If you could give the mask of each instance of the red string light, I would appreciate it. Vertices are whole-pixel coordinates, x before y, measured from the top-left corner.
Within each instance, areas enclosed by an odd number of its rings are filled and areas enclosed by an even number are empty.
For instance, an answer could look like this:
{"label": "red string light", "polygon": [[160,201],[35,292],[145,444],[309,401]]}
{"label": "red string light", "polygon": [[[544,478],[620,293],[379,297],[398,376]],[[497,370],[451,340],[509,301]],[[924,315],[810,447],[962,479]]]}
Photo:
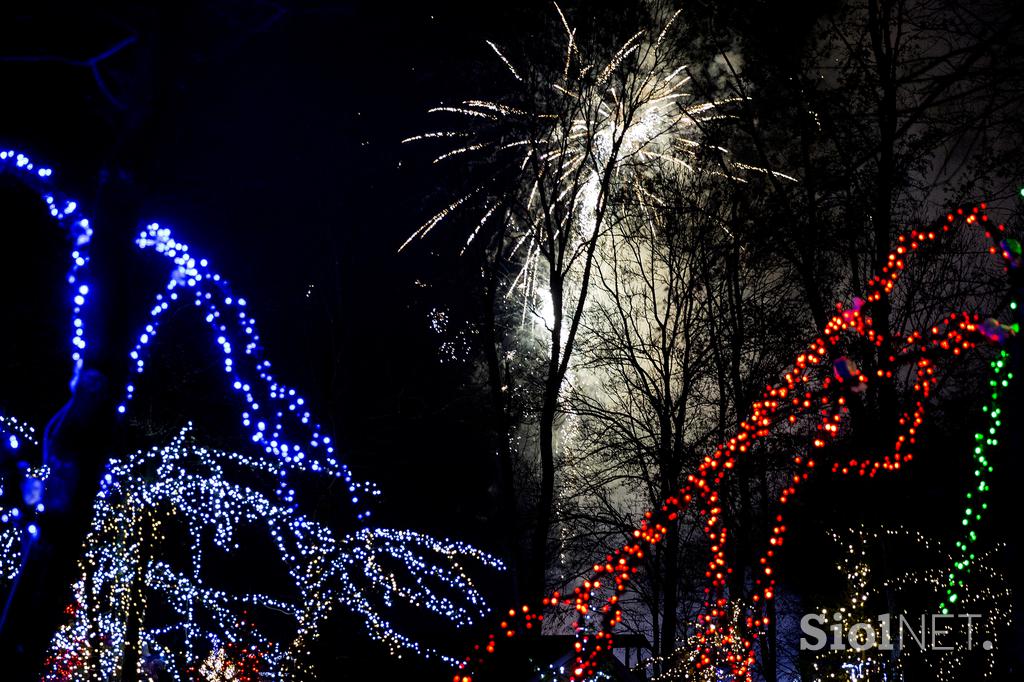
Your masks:
{"label": "red string light", "polygon": [[[869,455],[831,463],[833,474],[874,477],[879,471],[894,472],[914,459],[913,449],[925,420],[925,403],[938,380],[935,361],[942,356],[958,356],[975,348],[979,340],[995,340],[992,329],[975,314],[960,312],[950,314],[928,329],[912,331],[901,339],[891,339],[892,354],[882,358],[877,370],[869,377],[838,352],[844,338],[859,338],[881,350],[887,341],[864,310],[890,296],[911,255],[951,231],[955,223],[984,227],[990,253],[1000,258],[1009,269],[1017,256],[1005,246],[1005,225],[992,229],[984,203],[969,210],[960,209],[947,215],[940,228],[914,231],[900,235],[882,270],[868,281],[866,296],[847,309],[840,303],[821,336],[800,353],[780,384],[768,387],[740,426],[739,432],[704,458],[682,487],[657,509],[646,512],[631,541],[593,565],[593,573],[568,595],[555,592],[540,601],[544,607],[574,608],[582,619],[589,614],[600,614],[598,631],[585,635],[579,619],[573,624],[580,636],[575,645],[576,658],[569,681],[584,679],[595,673],[601,654],[614,648],[613,630],[624,618],[619,602],[645,555],[645,549],[660,542],[681,512],[696,502],[712,552],[705,573],[708,583],[703,611],[698,617],[699,667],[725,663],[737,679],[749,680],[756,660],[753,643],[769,621],[763,606],[775,597],[776,582],[774,564],[776,550],[783,546],[787,529],[782,512],[776,513],[765,551],[753,565],[760,567],[743,621],[746,634],[731,624],[727,580],[732,571],[725,554],[729,531],[722,521],[721,485],[728,474],[756,441],[770,435],[779,424],[797,428],[812,423],[809,449],[793,458],[797,469],[776,499],[782,509],[817,468],[816,455],[837,439],[849,418],[848,397],[876,383],[892,382],[900,367],[914,367],[914,407],[900,414],[891,449],[878,459]],[[526,606],[510,609],[500,624],[500,637],[492,632],[484,646],[477,646],[454,677],[454,682],[473,682],[469,671],[495,652],[499,642],[540,626],[544,616]],[[607,594],[598,606],[594,597],[604,587]],[[723,661],[717,661],[717,646],[727,651]],[[741,643],[741,655],[728,645]]]}

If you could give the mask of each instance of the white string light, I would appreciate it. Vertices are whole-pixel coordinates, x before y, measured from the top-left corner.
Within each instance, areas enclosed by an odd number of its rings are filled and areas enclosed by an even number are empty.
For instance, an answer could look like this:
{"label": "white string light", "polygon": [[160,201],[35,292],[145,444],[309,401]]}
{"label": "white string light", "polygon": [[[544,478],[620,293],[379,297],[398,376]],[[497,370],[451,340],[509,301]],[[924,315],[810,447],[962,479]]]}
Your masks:
{"label": "white string light", "polygon": [[[992,679],[997,676],[995,651],[1001,634],[1008,632],[1012,614],[1012,595],[1003,575],[992,566],[995,550],[977,555],[972,565],[974,570],[965,576],[960,585],[961,597],[957,604],[962,613],[978,615],[973,621],[971,636],[942,638],[941,647],[922,652],[913,646],[898,647],[895,652],[881,649],[876,645],[866,646],[862,652],[851,648],[823,651],[813,664],[815,680],[880,679],[884,676],[902,676],[910,660],[921,660],[936,681],[945,682],[961,679],[967,669],[971,679]],[[960,550],[948,551],[945,545],[916,531],[894,528],[877,531],[859,528],[843,534],[832,530],[829,535],[843,553],[836,567],[845,578],[848,592],[848,603],[832,611],[843,616],[836,626],[842,632],[849,632],[851,624],[871,621],[867,608],[868,603],[907,599],[907,603],[922,603],[915,595],[926,594],[925,604],[943,598],[948,590],[950,566],[959,560]],[[884,542],[909,545],[930,557],[929,568],[902,573],[891,578],[876,580],[872,577],[870,548]],[[831,625],[835,620],[828,620],[830,609],[822,609],[818,614]],[[861,677],[849,677],[854,670]]]}
{"label": "white string light", "polygon": [[[499,570],[502,562],[468,545],[405,530],[366,528],[339,539],[328,527],[277,501],[272,489],[281,460],[264,455],[248,456],[205,449],[196,445],[189,426],[168,445],[112,461],[95,504],[94,519],[81,566],[73,619],[55,638],[50,679],[108,678],[122,665],[124,647],[136,647],[140,664],[158,658],[174,680],[188,667],[218,659],[226,647],[247,636],[249,651],[259,651],[262,670],[279,674],[287,664],[301,664],[308,655],[307,647],[333,608],[338,604],[360,615],[372,637],[385,643],[394,654],[404,650],[424,656],[453,660],[397,631],[383,611],[399,600],[460,626],[468,624],[488,612],[483,599],[459,561],[468,560]],[[207,564],[217,552],[235,553],[241,549],[239,535],[252,529],[265,534],[276,548],[278,564],[289,577],[290,598],[259,593],[238,593],[214,587],[206,577]],[[269,611],[288,615],[294,624],[294,637],[286,646],[275,644],[255,626],[243,632],[240,623],[251,623]],[[191,543],[183,566],[181,552],[168,537],[188,537]],[[138,623],[134,638],[128,633],[132,622]],[[231,479],[246,479],[247,486]]]}

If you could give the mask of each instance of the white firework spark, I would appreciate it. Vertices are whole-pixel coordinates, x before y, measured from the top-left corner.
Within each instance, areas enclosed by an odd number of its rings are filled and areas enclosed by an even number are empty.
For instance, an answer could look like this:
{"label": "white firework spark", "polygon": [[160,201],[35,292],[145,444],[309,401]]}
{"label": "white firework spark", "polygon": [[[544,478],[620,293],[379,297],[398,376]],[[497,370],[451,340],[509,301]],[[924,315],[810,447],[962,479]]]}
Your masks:
{"label": "white firework spark", "polygon": [[[632,201],[643,207],[652,203],[646,181],[658,174],[692,174],[701,169],[704,150],[716,152],[717,172],[739,181],[743,171],[771,174],[791,181],[795,178],[753,165],[730,161],[728,149],[708,145],[704,133],[707,123],[722,118],[724,108],[740,100],[705,101],[693,93],[687,65],[679,65],[672,35],[680,17],[678,11],[657,23],[656,30],[636,32],[606,59],[591,58],[584,54],[566,14],[554,3],[564,34],[564,59],[546,76],[541,68],[520,69],[497,44],[487,41],[525,95],[530,107],[479,99],[434,107],[428,112],[454,117],[455,127],[409,137],[404,142],[455,139],[459,143],[435,156],[434,163],[475,155],[487,158],[496,172],[431,217],[400,245],[400,252],[458,212],[481,211],[462,251],[478,238],[485,223],[505,220],[504,232],[520,269],[511,279],[507,295],[518,289],[526,305],[537,305],[537,286],[543,287],[544,272],[538,272],[539,255],[560,239],[564,240],[567,263],[578,257],[580,248],[601,228],[602,216],[610,201]],[[557,214],[557,227],[552,231],[551,214]]]}

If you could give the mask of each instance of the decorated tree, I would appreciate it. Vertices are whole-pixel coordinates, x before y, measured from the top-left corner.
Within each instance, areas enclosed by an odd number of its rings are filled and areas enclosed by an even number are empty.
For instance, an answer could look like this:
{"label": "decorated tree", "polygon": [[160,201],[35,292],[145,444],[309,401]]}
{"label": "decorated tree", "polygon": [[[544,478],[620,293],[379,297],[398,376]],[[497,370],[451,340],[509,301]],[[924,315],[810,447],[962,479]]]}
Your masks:
{"label": "decorated tree", "polygon": [[[49,679],[75,679],[139,674],[183,680],[194,673],[209,679],[259,673],[286,679],[309,675],[308,649],[331,611],[340,604],[359,616],[371,637],[384,642],[391,652],[449,658],[400,631],[386,613],[399,601],[449,623],[465,626],[488,610],[460,561],[466,560],[500,570],[501,561],[468,545],[415,532],[372,527],[369,503],[380,491],[356,479],[335,456],[332,441],[315,423],[303,397],[275,379],[262,355],[256,323],[224,278],[164,228],[152,223],[142,231],[136,244],[169,260],[167,283],[149,311],[149,320],[130,354],[135,379],[124,386],[115,413],[125,421],[153,357],[153,343],[169,311],[199,310],[221,357],[229,404],[238,406],[236,417],[247,435],[248,452],[230,453],[199,447],[187,427],[169,444],[112,460],[105,466],[65,624],[54,638],[47,663]],[[0,166],[17,174],[40,193],[58,225],[70,225],[74,243],[71,269],[73,390],[89,389],[85,306],[90,292],[86,270],[92,227],[77,214],[78,202],[61,198],[49,187],[50,169],[37,167],[23,154],[1,152]],[[2,482],[9,492],[2,513],[2,571],[9,600],[38,534],[46,532],[46,491],[49,463],[45,461],[6,472]],[[235,553],[275,553],[276,568],[263,556],[265,567],[289,586],[272,592],[217,585],[209,574],[223,574]],[[346,535],[335,533],[336,514],[321,521],[306,510],[317,481],[344,486]],[[9,450],[42,445],[31,427],[10,416],[1,422]],[[263,623],[267,612],[286,617],[284,626]],[[57,419],[46,435],[52,441],[61,426]],[[16,623],[1,623],[5,632]]]}
{"label": "decorated tree", "polygon": [[[821,609],[821,629],[828,631],[827,645],[815,653],[812,668],[815,679],[830,680],[916,679],[920,675],[943,681],[999,678],[995,652],[1009,633],[1013,599],[994,549],[975,555],[975,569],[968,580],[961,581],[958,614],[964,614],[954,629],[949,618],[936,626],[947,634],[937,639],[938,647],[929,652],[932,622],[904,615],[935,612],[935,601],[943,598],[948,587],[947,572],[957,561],[956,554],[923,534],[898,528],[874,532],[863,528],[829,534],[841,552],[836,568],[843,580],[845,600]],[[901,545],[917,566],[896,570],[877,559],[887,546],[891,549]],[[833,646],[838,632],[841,646]],[[881,574],[888,569],[892,575]]]}
{"label": "decorated tree", "polygon": [[[885,267],[869,281],[868,292],[848,307],[839,304],[823,335],[801,353],[782,383],[767,388],[736,435],[720,445],[677,492],[648,513],[627,544],[593,564],[593,573],[569,594],[554,593],[543,600],[542,606],[568,608],[578,614],[574,624],[579,637],[576,660],[568,679],[584,679],[596,670],[603,653],[614,647],[614,630],[623,620],[622,597],[641,568],[644,555],[667,537],[668,525],[678,523],[680,512],[695,503],[705,523],[704,530],[711,542],[703,612],[696,618],[698,667],[726,670],[734,678],[751,680],[757,660],[754,644],[774,622],[773,612],[765,607],[776,599],[775,562],[788,532],[784,512],[811,475],[822,469],[837,475],[866,477],[896,473],[915,460],[919,437],[945,358],[957,359],[991,343],[1000,346],[1015,338],[1020,322],[1004,322],[969,312],[951,312],[926,329],[909,332],[887,360],[869,377],[847,354],[861,343],[877,349],[884,339],[873,327],[872,310],[879,304],[887,305],[908,263],[922,258],[933,242],[960,229],[983,233],[989,250],[1007,275],[1011,299],[1008,311],[1016,315],[1020,293],[1021,249],[1017,241],[1008,237],[1005,225],[991,222],[983,204],[969,209],[958,209],[932,225],[901,236]],[[722,516],[722,487],[744,457],[763,439],[777,433],[810,441],[793,455],[794,472],[778,491],[774,524],[757,564],[761,567],[736,591],[728,576],[732,573],[725,547],[730,535]],[[904,367],[911,367],[912,402],[897,415],[892,446],[881,452],[851,454],[838,446],[858,422],[859,397],[871,382],[893,381]],[[525,604],[500,625],[509,638],[538,618],[536,610]],[[997,408],[987,408],[992,424],[976,446],[975,457],[984,457],[985,445],[993,445],[1002,416]],[[943,606],[955,602],[952,594],[967,583],[951,575],[945,579],[949,595]],[[485,664],[486,655],[469,656],[461,668]],[[958,558],[953,568],[969,567],[976,557]],[[966,527],[982,513],[970,507],[964,522]],[[998,376],[1004,368],[1002,350],[992,367]],[[994,381],[994,388],[1008,386],[1012,374]],[[497,637],[492,634],[487,654],[497,647]],[[987,460],[975,475],[989,473]],[[985,492],[984,480],[976,492]]]}

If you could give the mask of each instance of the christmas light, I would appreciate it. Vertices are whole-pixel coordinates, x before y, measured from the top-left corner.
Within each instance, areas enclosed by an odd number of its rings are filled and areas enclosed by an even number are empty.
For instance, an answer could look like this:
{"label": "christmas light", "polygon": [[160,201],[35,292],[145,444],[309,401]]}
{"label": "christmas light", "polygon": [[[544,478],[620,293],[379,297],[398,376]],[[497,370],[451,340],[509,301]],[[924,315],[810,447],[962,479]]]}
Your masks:
{"label": "christmas light", "polygon": [[[226,387],[242,400],[239,419],[254,444],[266,453],[282,460],[278,493],[285,502],[294,502],[295,491],[288,480],[296,472],[309,472],[342,480],[347,488],[357,521],[363,522],[372,515],[366,503],[381,493],[375,486],[355,480],[348,467],[338,461],[331,440],[314,421],[305,399],[294,389],[278,381],[271,371],[271,362],[263,358],[256,321],[247,311],[247,300],[233,293],[227,280],[211,268],[209,259],[193,256],[188,245],[175,240],[169,229],[154,223],[147,226],[137,239],[139,248],[152,251],[172,261],[173,266],[164,290],[157,294],[150,310],[150,320],[139,335],[130,355],[137,376],[145,373],[149,353],[167,311],[192,305],[202,312],[216,350],[222,358]],[[135,395],[135,383],[128,383],[117,411],[124,415]]]}
{"label": "christmas light", "polygon": [[[50,469],[43,460],[42,448],[35,427],[13,416],[0,415],[0,460],[18,460],[17,466],[0,470],[0,588],[15,582],[34,540],[40,535],[41,518],[45,510],[45,485]],[[72,245],[66,281],[70,300],[71,321],[70,330],[71,388],[76,385],[82,366],[86,344],[84,316],[90,293],[87,277],[88,249],[93,232],[88,219],[80,214],[78,202],[65,196],[53,187],[51,169],[37,164],[26,155],[12,150],[2,150],[0,154],[0,173],[8,174],[38,193],[53,221],[69,235]]]}
{"label": "christmas light", "polygon": [[1001,348],[999,357],[991,362],[993,377],[989,382],[991,390],[990,403],[982,408],[989,416],[988,430],[974,434],[974,447],[972,452],[973,474],[976,486],[971,488],[966,494],[966,504],[961,523],[965,533],[963,539],[957,541],[956,545],[959,555],[953,563],[945,589],[945,600],[939,605],[943,613],[948,613],[950,606],[960,601],[960,591],[965,585],[964,573],[969,573],[976,559],[978,534],[972,528],[981,522],[988,508],[989,481],[993,478],[994,466],[990,459],[989,449],[999,445],[997,436],[1002,425],[1002,410],[999,404],[999,399],[1014,378],[1013,373],[1007,370],[1009,354]]}
{"label": "christmas light", "polygon": [[[614,629],[622,620],[621,600],[649,547],[660,542],[683,508],[697,502],[713,555],[707,565],[704,611],[697,619],[698,668],[723,666],[734,679],[750,679],[755,661],[753,643],[769,622],[762,605],[775,598],[776,580],[772,566],[776,551],[784,545],[786,527],[782,513],[777,514],[767,548],[754,564],[761,567],[739,628],[728,617],[740,597],[728,594],[726,578],[731,571],[725,550],[729,530],[722,524],[721,485],[739,457],[745,455],[755,440],[769,436],[780,425],[791,435],[807,434],[811,444],[792,458],[796,471],[777,499],[780,511],[796,495],[798,488],[817,468],[817,458],[828,455],[827,444],[839,437],[848,415],[847,401],[873,381],[891,381],[901,367],[913,367],[915,404],[899,416],[897,435],[891,450],[880,457],[832,462],[831,472],[841,475],[855,474],[871,477],[882,471],[896,471],[914,459],[913,448],[925,418],[925,404],[938,380],[935,361],[944,356],[956,357],[975,348],[979,341],[999,342],[1007,336],[993,335],[976,313],[951,313],[927,329],[908,333],[871,378],[857,371],[855,364],[842,357],[828,360],[843,338],[852,334],[881,349],[885,340],[873,327],[869,309],[891,294],[910,256],[960,225],[982,228],[990,242],[989,253],[1000,258],[1007,271],[1017,267],[1012,254],[998,244],[1005,239],[1005,225],[991,226],[983,204],[970,210],[958,209],[935,227],[901,235],[881,272],[868,281],[868,293],[847,310],[840,304],[821,337],[801,353],[781,384],[769,387],[741,425],[740,432],[709,454],[682,488],[657,509],[647,512],[640,526],[633,531],[633,541],[594,564],[593,573],[568,595],[556,593],[542,600],[542,606],[573,609],[577,612],[578,652],[569,680],[587,679],[595,670],[600,656],[613,648]],[[533,627],[543,616],[527,606],[512,610],[499,627],[507,639]],[[487,644],[462,662],[457,678],[465,681],[472,666],[482,664],[498,645],[499,638],[492,633]],[[1015,334],[1018,323],[998,327]],[[730,648],[736,642],[742,645],[741,654]]]}
{"label": "christmas light", "polygon": [[[337,460],[331,438],[314,422],[304,397],[272,376],[269,361],[263,358],[255,321],[247,312],[247,301],[235,295],[224,278],[164,228],[152,223],[141,232],[137,246],[171,260],[169,279],[150,309],[150,318],[130,354],[136,375],[142,375],[165,312],[190,304],[201,309],[223,361],[226,393],[242,396],[238,419],[251,436],[254,454],[214,452],[195,445],[187,428],[170,445],[111,461],[101,483],[68,622],[54,638],[47,676],[53,680],[107,679],[119,671],[128,647],[135,648],[140,674],[151,676],[158,670],[178,680],[191,669],[211,679],[254,671],[241,660],[258,656],[258,671],[300,669],[325,617],[339,605],[360,615],[370,635],[393,651],[452,659],[398,631],[386,613],[398,600],[457,626],[470,624],[488,609],[461,562],[468,560],[490,569],[503,570],[503,562],[466,544],[411,531],[369,527],[368,501],[380,494],[374,485],[355,480],[348,468]],[[84,312],[91,290],[85,278],[92,227],[78,212],[78,203],[50,190],[51,169],[38,167],[23,154],[0,151],[0,171],[9,171],[40,194],[55,222],[68,229],[73,241],[70,270],[72,389],[76,385],[87,351]],[[31,543],[39,534],[47,465],[24,465],[15,481],[8,475],[0,481],[0,580],[15,580]],[[268,534],[292,589],[291,601],[260,594],[237,594],[208,585],[204,570],[216,557],[243,550],[238,531],[259,526]],[[344,536],[303,514],[293,479],[296,475],[343,482],[356,529]],[[242,616],[251,609],[269,609],[292,617],[295,637],[286,644],[272,643]],[[13,417],[0,417],[0,447],[17,452],[42,449],[32,427]],[[187,554],[163,551],[176,524],[181,537],[191,538]],[[126,415],[135,392],[134,382],[127,384],[116,413]],[[185,557],[187,566],[173,564]]]}
{"label": "christmas light", "polygon": [[[923,663],[938,682],[960,679],[992,679],[996,677],[996,657],[990,652],[997,647],[1001,634],[1009,632],[1012,612],[1012,597],[1004,576],[992,567],[993,551],[977,555],[978,570],[967,578],[961,612],[972,615],[970,637],[962,632],[941,639],[938,647],[921,652],[921,647],[907,641],[901,614],[889,613],[888,636],[893,649],[882,649],[880,639],[859,651],[851,647],[821,650],[813,664],[815,680],[849,680],[851,670],[855,670],[859,680],[902,679],[910,662]],[[872,623],[876,617],[870,612],[871,604],[884,604],[887,612],[891,604],[921,604],[920,592],[925,591],[924,609],[929,612],[927,597],[937,598],[948,590],[945,567],[957,561],[956,554],[948,552],[944,545],[916,531],[898,528],[875,531],[859,528],[843,533],[830,530],[829,535],[843,554],[836,567],[846,581],[848,599],[842,606],[821,609],[819,614],[825,623],[847,634],[854,623]],[[917,564],[923,556],[930,568],[907,571],[892,577],[876,578],[871,568],[870,551],[879,545],[894,542],[914,549]],[[841,621],[834,620],[837,613],[841,615]]]}
{"label": "christmas light", "polygon": [[[216,669],[224,648],[247,646],[259,651],[263,674],[281,674],[308,659],[307,649],[330,612],[339,605],[359,614],[371,636],[385,643],[393,653],[408,651],[422,656],[450,658],[400,633],[387,618],[386,609],[399,600],[458,626],[469,624],[487,612],[485,602],[461,563],[468,560],[483,566],[501,569],[501,561],[468,545],[404,530],[366,528],[338,538],[328,526],[298,512],[292,504],[282,504],[273,489],[284,460],[262,453],[251,456],[205,449],[197,445],[188,427],[168,445],[112,461],[95,504],[94,518],[81,564],[82,577],[75,587],[74,618],[56,637],[51,658],[52,679],[59,679],[70,655],[78,667],[72,679],[108,678],[122,665],[125,647],[135,647],[141,666],[145,652],[158,657],[173,680],[190,667]],[[242,549],[240,535],[263,534],[276,549],[279,572],[265,556],[260,569],[272,575],[288,575],[290,590],[274,583],[273,594],[233,592],[210,584],[207,565]],[[269,614],[285,614],[293,621],[293,637],[282,645],[271,641],[256,624]],[[188,538],[190,545],[184,556],[173,538]],[[243,634],[239,623],[251,625]]]}

